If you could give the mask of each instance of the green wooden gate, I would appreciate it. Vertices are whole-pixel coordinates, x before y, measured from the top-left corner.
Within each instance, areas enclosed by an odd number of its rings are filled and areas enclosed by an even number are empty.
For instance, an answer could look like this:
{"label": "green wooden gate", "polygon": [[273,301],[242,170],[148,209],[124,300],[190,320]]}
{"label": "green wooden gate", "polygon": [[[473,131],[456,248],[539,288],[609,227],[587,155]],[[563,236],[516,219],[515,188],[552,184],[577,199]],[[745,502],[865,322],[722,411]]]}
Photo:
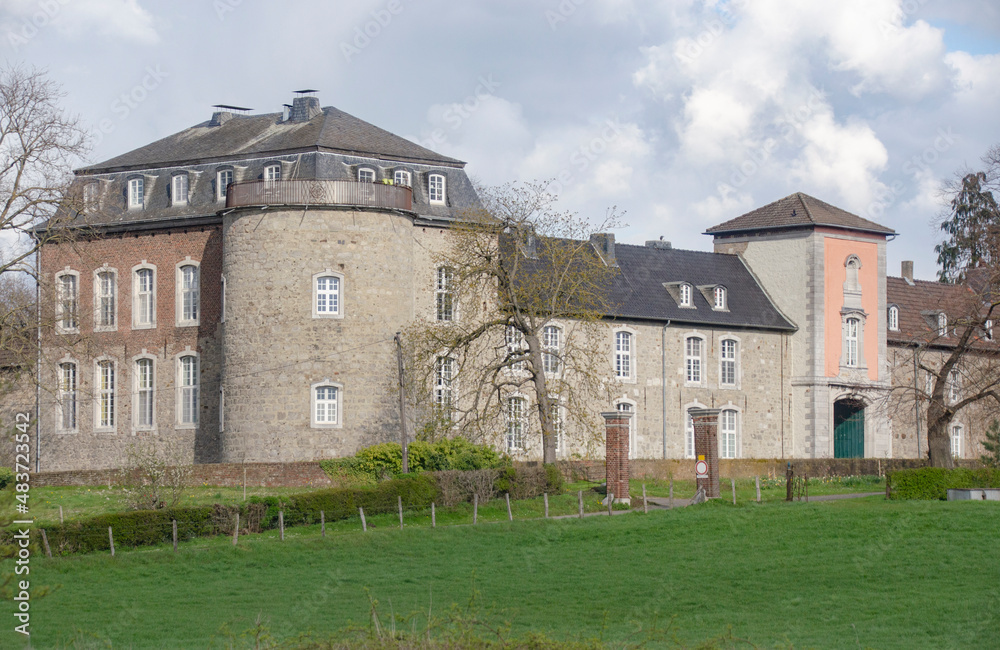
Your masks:
{"label": "green wooden gate", "polygon": [[864,408],[863,404],[851,401],[842,401],[834,404],[834,458],[864,458]]}

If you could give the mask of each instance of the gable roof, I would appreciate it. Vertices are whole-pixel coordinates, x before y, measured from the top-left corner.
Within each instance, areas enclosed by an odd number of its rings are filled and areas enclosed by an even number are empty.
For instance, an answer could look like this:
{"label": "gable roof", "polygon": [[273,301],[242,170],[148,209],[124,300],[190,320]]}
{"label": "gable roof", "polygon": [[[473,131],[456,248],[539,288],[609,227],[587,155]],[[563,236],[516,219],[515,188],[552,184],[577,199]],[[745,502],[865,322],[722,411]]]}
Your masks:
{"label": "gable roof", "polygon": [[889,235],[896,233],[892,229],[885,227],[803,193],[796,193],[705,230],[705,234],[717,234],[776,229],[824,226]]}
{"label": "gable roof", "polygon": [[[938,347],[952,347],[957,341],[957,337],[950,335],[946,337],[938,336],[936,326],[937,313],[944,312],[950,324],[949,329],[954,326],[956,320],[970,313],[977,296],[965,286],[913,279],[913,285],[902,278],[888,276],[886,280],[887,302],[888,307],[895,305],[899,310],[899,330],[887,329],[887,339],[889,343],[906,344],[923,343]],[[1000,322],[996,325],[1000,330]]]}
{"label": "gable roof", "polygon": [[77,171],[78,175],[143,169],[291,152],[322,151],[382,159],[458,167],[464,167],[465,162],[442,155],[332,107],[325,107],[311,119],[298,121],[282,120],[282,114],[234,115],[217,126],[207,121],[129,152]]}

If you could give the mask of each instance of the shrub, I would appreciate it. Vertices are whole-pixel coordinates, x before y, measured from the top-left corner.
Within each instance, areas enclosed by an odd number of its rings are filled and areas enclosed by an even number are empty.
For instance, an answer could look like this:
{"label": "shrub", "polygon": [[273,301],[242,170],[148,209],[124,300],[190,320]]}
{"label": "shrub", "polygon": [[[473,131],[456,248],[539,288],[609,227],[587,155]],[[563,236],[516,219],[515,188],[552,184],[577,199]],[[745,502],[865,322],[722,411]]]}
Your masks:
{"label": "shrub", "polygon": [[14,471],[10,468],[6,467],[0,467],[0,490],[5,488],[14,482],[15,475]]}
{"label": "shrub", "polygon": [[891,498],[900,500],[921,499],[925,500],[946,499],[948,489],[1000,487],[1000,470],[991,468],[973,469],[958,468],[950,470],[942,468],[925,468],[900,470],[890,474]]}
{"label": "shrub", "polygon": [[[485,445],[476,445],[461,437],[457,437],[432,443],[420,440],[408,444],[408,469],[412,472],[432,471],[495,469],[503,466],[507,461],[491,448]],[[402,470],[402,452],[400,443],[391,442],[374,445],[361,450],[353,457],[321,461],[320,466],[334,480],[346,479],[355,483],[372,483],[400,475]]]}
{"label": "shrub", "polygon": [[119,471],[118,484],[121,489],[119,498],[125,507],[134,510],[157,509],[176,506],[179,502],[191,471],[191,466],[182,464],[180,454],[173,445],[163,449],[150,442],[132,442],[125,449],[122,466]]}
{"label": "shrub", "polygon": [[548,464],[544,466],[546,474],[546,491],[550,494],[558,494],[562,492],[564,481],[561,471],[555,464]]}
{"label": "shrub", "polygon": [[985,434],[985,439],[983,442],[983,447],[986,453],[982,454],[980,458],[982,463],[989,467],[996,468],[1000,468],[1000,421],[993,419]]}

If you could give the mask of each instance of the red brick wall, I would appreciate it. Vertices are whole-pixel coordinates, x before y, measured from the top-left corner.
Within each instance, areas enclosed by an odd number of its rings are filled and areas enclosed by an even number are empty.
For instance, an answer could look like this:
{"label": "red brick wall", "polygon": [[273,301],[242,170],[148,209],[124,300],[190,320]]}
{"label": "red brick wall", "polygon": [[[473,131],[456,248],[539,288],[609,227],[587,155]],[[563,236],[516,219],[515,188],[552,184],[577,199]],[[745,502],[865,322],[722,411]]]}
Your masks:
{"label": "red brick wall", "polygon": [[718,418],[720,411],[716,409],[700,409],[691,411],[694,432],[696,461],[703,458],[707,462],[708,468],[708,478],[696,478],[698,488],[703,489],[707,497],[712,498],[719,497],[720,492],[719,483],[719,473]]}
{"label": "red brick wall", "polygon": [[631,414],[623,414],[617,411],[612,413],[604,413],[606,432],[606,478],[607,492],[614,495],[615,501],[629,499],[629,480],[630,476],[629,459],[629,422]]}

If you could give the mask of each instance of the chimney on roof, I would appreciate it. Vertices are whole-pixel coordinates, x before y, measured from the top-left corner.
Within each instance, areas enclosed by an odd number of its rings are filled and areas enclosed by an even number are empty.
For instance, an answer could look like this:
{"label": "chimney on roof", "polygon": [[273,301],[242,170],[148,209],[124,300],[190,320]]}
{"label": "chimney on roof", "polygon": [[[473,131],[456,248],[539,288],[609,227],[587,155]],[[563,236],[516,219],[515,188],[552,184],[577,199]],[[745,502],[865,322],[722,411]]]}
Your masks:
{"label": "chimney on roof", "polygon": [[901,266],[901,274],[904,280],[910,285],[914,285],[913,276],[913,261],[902,261]]}
{"label": "chimney on roof", "polygon": [[292,122],[301,122],[308,121],[320,113],[321,109],[318,97],[311,94],[317,90],[307,89],[294,92],[298,95],[294,99],[289,114],[288,120]]}
{"label": "chimney on roof", "polygon": [[590,241],[605,262],[609,266],[617,266],[615,252],[615,235],[612,233],[596,233],[590,235]]}
{"label": "chimney on roof", "polygon": [[220,126],[233,117],[233,115],[231,112],[223,111],[218,111],[213,113],[212,118],[210,122],[210,126]]}
{"label": "chimney on roof", "polygon": [[672,249],[672,243],[669,241],[664,241],[662,237],[658,240],[648,240],[645,242],[645,246],[651,248],[664,250],[668,250]]}

